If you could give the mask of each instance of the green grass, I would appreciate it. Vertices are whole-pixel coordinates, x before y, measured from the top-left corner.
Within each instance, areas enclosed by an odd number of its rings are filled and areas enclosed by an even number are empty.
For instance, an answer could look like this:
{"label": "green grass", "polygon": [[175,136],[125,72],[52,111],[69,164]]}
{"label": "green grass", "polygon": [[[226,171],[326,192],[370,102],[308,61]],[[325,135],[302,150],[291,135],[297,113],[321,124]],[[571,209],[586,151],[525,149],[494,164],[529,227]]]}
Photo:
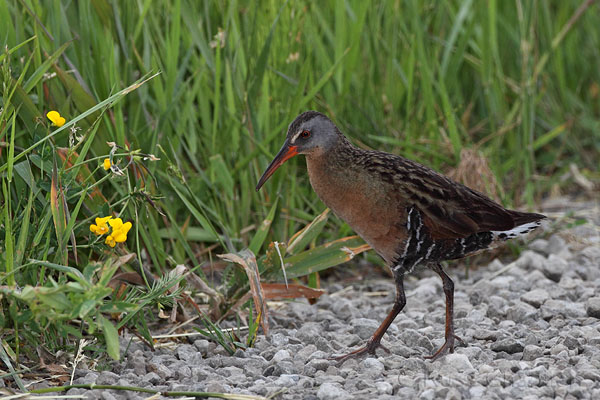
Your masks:
{"label": "green grass", "polygon": [[[72,349],[76,339],[93,334],[106,341],[110,355],[115,353],[111,313],[127,315],[127,326],[147,334],[146,317],[170,303],[169,289],[182,278],[161,280],[145,297],[127,287],[124,297],[100,289],[115,276],[118,257],[132,251],[149,271],[161,277],[180,263],[202,275],[200,266],[214,262],[217,254],[236,253],[249,246],[257,256],[257,269],[267,278],[280,279],[279,261],[269,243],[287,241],[325,209],[310,189],[302,159],[291,160],[257,194],[253,187],[282,142],[287,126],[302,110],[315,109],[328,113],[357,145],[399,153],[442,171],[458,165],[462,148],[475,149],[486,158],[499,184],[501,200],[507,205],[531,207],[553,189],[570,190],[569,181],[560,180],[573,162],[593,181],[599,177],[600,129],[600,13],[587,2],[533,1],[295,1],[66,1],[0,1],[0,80],[2,84],[0,123],[0,328],[15,365],[20,353],[33,357],[35,345]],[[309,241],[285,256],[293,262],[293,277],[308,275],[345,260],[342,253],[326,253],[318,244],[352,234],[350,229],[335,217],[313,223]],[[127,243],[112,249],[88,231],[95,217],[108,215],[134,222]],[[226,298],[215,306],[222,313],[249,288],[244,270],[231,266],[225,272],[227,286],[215,289]],[[117,143],[112,158],[125,176],[104,171],[101,165],[112,149],[106,142]],[[63,128],[50,127],[45,113],[57,109],[68,122]],[[82,129],[71,135],[72,125]]]}

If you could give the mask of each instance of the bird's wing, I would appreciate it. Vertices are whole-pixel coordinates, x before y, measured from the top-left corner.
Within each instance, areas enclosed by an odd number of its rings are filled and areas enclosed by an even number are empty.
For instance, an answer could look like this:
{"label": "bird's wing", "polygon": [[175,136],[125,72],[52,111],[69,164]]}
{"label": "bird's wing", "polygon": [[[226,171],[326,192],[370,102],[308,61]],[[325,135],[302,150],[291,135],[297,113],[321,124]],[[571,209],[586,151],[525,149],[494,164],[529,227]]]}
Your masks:
{"label": "bird's wing", "polygon": [[505,230],[512,229],[515,225],[510,212],[484,195],[450,179],[422,165],[407,159],[385,153],[378,152],[372,159],[374,164],[379,165],[377,169],[384,175],[388,174],[391,176],[383,176],[383,180],[389,182],[397,192],[398,204],[413,205],[417,206],[424,216],[424,223],[428,226],[431,236],[435,239],[449,239],[466,237],[474,233],[495,230]]}

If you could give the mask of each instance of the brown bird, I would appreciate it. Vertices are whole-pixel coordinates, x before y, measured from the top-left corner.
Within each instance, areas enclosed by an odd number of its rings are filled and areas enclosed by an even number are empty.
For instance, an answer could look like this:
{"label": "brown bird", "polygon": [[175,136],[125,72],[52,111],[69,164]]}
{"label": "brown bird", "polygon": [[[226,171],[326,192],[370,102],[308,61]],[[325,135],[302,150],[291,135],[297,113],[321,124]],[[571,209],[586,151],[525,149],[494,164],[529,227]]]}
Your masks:
{"label": "brown bird", "polygon": [[446,302],[445,343],[431,356],[425,358],[436,359],[447,351],[454,352],[455,340],[463,341],[454,334],[453,313],[454,283],[441,267],[441,261],[461,258],[495,246],[504,241],[529,232],[539,226],[545,215],[508,210],[482,194],[450,179],[416,162],[385,152],[364,150],[353,146],[328,117],[316,111],[308,111],[299,115],[289,126],[285,142],[258,182],[257,191],[280,165],[297,154],[305,155],[310,183],[321,200],[339,217],[348,223],[385,261],[393,273],[396,287],[395,302],[387,317],[364,346],[337,359],[343,360],[351,356],[375,352],[385,332],[406,303],[402,277],[419,265],[429,265],[442,279]]}

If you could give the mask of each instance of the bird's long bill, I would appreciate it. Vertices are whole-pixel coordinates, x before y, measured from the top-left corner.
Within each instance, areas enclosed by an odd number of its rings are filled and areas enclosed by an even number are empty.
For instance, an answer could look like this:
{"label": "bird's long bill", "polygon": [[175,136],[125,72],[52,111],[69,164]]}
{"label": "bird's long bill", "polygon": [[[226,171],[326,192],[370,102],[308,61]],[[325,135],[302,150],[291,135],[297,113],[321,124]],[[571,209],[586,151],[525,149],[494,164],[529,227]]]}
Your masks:
{"label": "bird's long bill", "polygon": [[263,185],[275,171],[279,167],[286,161],[299,153],[297,151],[297,146],[292,146],[286,141],[278,153],[269,165],[261,177],[256,187],[256,191],[260,190]]}

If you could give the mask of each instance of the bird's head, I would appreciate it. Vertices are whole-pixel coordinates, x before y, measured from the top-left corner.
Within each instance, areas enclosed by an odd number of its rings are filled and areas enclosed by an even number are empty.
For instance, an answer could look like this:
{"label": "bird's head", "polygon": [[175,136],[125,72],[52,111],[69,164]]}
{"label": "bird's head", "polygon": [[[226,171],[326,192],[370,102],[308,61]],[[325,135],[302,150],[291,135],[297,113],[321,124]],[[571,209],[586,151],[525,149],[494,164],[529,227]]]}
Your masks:
{"label": "bird's head", "polygon": [[280,150],[267,168],[257,184],[256,188],[257,192],[275,171],[280,166],[286,161],[296,155],[301,154],[312,156],[317,156],[326,152],[337,144],[340,139],[341,134],[335,125],[328,117],[321,113],[314,111],[308,111],[301,114],[289,125],[285,142]]}

